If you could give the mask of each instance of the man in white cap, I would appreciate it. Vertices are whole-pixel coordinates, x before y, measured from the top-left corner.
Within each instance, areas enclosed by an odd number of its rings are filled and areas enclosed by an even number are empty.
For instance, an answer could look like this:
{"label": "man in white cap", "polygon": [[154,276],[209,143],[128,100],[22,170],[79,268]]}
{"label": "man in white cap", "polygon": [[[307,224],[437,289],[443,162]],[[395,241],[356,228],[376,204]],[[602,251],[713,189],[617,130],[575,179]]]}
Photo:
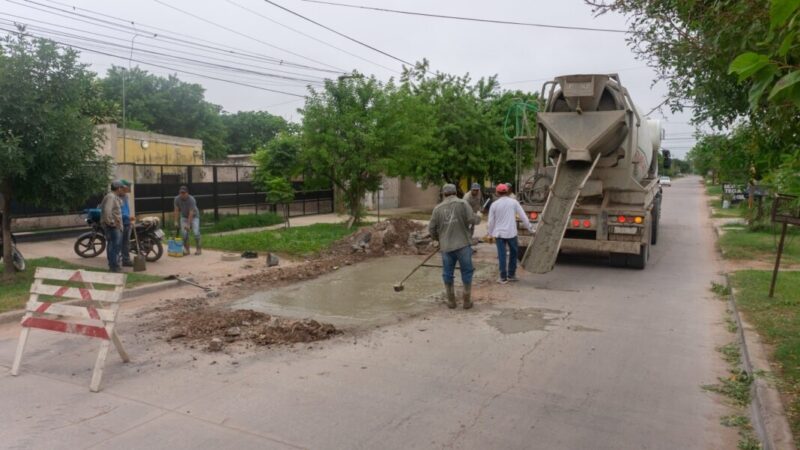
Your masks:
{"label": "man in white cap", "polygon": [[474,270],[472,259],[471,237],[469,227],[480,223],[480,216],[473,213],[468,203],[456,197],[456,186],[452,184],[445,184],[442,190],[444,199],[434,210],[429,225],[429,231],[433,239],[438,241],[443,263],[443,280],[446,288],[447,306],[452,309],[457,307],[455,296],[454,283],[454,273],[456,262],[459,262],[462,282],[464,286],[463,301],[463,309],[470,309],[473,305],[471,298],[471,287]]}
{"label": "man in white cap", "polygon": [[[488,234],[495,240],[498,254],[500,278],[499,283],[504,284],[510,281],[518,281],[516,274],[518,251],[518,234],[516,217],[520,218],[527,229],[532,231],[532,227],[527,215],[517,200],[510,198],[508,184],[497,184],[496,191],[498,198],[490,205],[488,221]],[[508,258],[505,256],[508,249]]]}

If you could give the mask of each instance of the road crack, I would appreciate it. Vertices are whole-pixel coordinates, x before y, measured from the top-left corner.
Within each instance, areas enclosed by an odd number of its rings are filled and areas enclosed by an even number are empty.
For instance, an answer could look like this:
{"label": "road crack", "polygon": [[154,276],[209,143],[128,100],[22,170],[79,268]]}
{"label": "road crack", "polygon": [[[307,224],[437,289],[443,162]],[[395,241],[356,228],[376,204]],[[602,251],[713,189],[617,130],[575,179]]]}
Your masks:
{"label": "road crack", "polygon": [[466,435],[467,431],[476,426],[484,413],[496,399],[506,394],[515,388],[521,383],[526,363],[526,358],[539,348],[539,347],[547,338],[549,334],[538,341],[529,349],[519,357],[520,364],[518,368],[515,381],[501,391],[493,395],[483,402],[474,415],[469,425],[462,426],[449,442],[443,448],[455,448],[455,445]]}

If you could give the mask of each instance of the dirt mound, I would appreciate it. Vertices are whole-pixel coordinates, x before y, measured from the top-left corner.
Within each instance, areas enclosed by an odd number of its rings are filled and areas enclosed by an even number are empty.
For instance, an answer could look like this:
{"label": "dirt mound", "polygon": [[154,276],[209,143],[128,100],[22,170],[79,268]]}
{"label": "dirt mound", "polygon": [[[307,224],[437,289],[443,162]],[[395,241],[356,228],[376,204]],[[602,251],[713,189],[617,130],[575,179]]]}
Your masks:
{"label": "dirt mound", "polygon": [[234,310],[211,306],[203,298],[184,302],[183,307],[172,307],[161,328],[166,334],[167,341],[182,340],[193,343],[202,342],[208,351],[220,351],[227,344],[239,341],[244,341],[259,345],[269,345],[318,341],[326,339],[340,333],[333,325],[309,319],[297,320],[284,318],[249,310]]}
{"label": "dirt mound", "polygon": [[360,228],[351,235],[336,242],[318,257],[295,266],[273,268],[230,281],[225,285],[247,288],[293,282],[313,278],[332,271],[344,266],[353,264],[369,258],[390,255],[411,255],[429,253],[433,250],[432,241],[425,225],[410,220],[399,218],[392,218],[370,226]]}

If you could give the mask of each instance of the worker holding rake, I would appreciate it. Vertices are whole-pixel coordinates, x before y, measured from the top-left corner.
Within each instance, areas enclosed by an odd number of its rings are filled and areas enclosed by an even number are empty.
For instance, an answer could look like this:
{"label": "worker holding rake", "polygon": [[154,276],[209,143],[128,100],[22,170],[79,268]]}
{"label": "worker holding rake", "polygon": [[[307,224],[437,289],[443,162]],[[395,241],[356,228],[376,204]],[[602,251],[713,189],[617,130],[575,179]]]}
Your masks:
{"label": "worker holding rake", "polygon": [[434,209],[429,225],[429,231],[433,239],[439,242],[439,249],[442,256],[443,268],[443,280],[446,288],[447,306],[452,309],[457,307],[454,286],[454,273],[456,262],[460,265],[461,278],[464,286],[463,299],[463,309],[470,309],[473,305],[471,298],[471,286],[474,269],[472,262],[471,234],[470,227],[480,223],[480,216],[474,214],[469,204],[456,196],[456,186],[452,184],[443,185],[442,193],[445,199]]}

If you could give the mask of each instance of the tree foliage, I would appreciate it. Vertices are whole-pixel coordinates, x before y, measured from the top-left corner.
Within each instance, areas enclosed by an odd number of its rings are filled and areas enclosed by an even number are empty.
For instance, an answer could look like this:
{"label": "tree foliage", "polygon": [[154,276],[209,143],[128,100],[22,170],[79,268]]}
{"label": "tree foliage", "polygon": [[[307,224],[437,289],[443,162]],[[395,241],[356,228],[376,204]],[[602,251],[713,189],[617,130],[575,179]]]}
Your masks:
{"label": "tree foliage", "polygon": [[[81,203],[94,194],[102,192],[109,179],[110,165],[107,159],[99,155],[96,149],[100,137],[94,127],[98,112],[104,110],[104,105],[100,102],[94,75],[86,70],[86,66],[78,62],[76,51],[58,49],[51,41],[30,38],[21,33],[0,41],[0,199],[5,208],[3,216],[3,242],[10,242],[11,206],[12,201],[29,205],[64,210]],[[5,274],[13,273],[10,245],[4,245]]]}
{"label": "tree foliage", "polygon": [[116,118],[118,123],[122,124],[122,83],[125,76],[126,104],[126,126],[130,128],[183,137],[189,137],[203,140],[203,145],[207,158],[212,159],[222,158],[228,153],[227,132],[221,116],[222,108],[205,100],[203,87],[198,84],[183,82],[173,75],[167,77],[157,76],[137,67],[128,70],[119,66],[112,66],[102,80],[104,100],[115,103],[118,114]]}
{"label": "tree foliage", "polygon": [[406,91],[397,88],[392,81],[385,84],[372,77],[367,78],[355,72],[350,76],[327,81],[321,90],[311,89],[303,110],[303,160],[317,175],[327,178],[344,197],[344,202],[353,221],[358,221],[363,217],[362,200],[365,194],[377,190],[384,175],[399,175],[406,172],[414,160],[422,156],[420,150],[429,138],[427,134],[430,130],[424,105]]}
{"label": "tree foliage", "polygon": [[287,121],[281,117],[273,115],[265,111],[244,111],[233,114],[222,115],[223,122],[227,132],[227,152],[233,154],[250,154],[265,146],[281,132],[287,130]]}
{"label": "tree foliage", "polygon": [[431,138],[426,143],[426,149],[422,158],[415,160],[411,170],[415,178],[426,184],[438,184],[444,181],[457,182],[463,178],[474,180],[495,179],[509,180],[514,172],[515,152],[503,136],[502,122],[513,94],[501,95],[496,77],[482,78],[474,82],[468,75],[458,76],[438,72],[431,74],[427,61],[422,61],[413,68],[407,68],[401,78],[403,90],[418,98],[424,105],[428,116],[427,125],[431,131]]}
{"label": "tree foliage", "polygon": [[763,95],[768,92],[768,101],[778,105],[800,110],[800,39],[800,0],[771,0],[769,7],[769,19],[767,31],[761,30],[761,39],[745,42],[747,51],[740,54],[730,63],[729,72],[737,74],[740,81],[748,80],[750,84],[749,96],[751,109],[756,109]]}
{"label": "tree foliage", "polygon": [[[712,136],[699,142],[692,157],[696,169],[709,168],[723,177],[738,179],[788,180],[800,174],[792,163],[800,148],[797,138],[800,133],[800,49],[798,40],[800,23],[800,3],[796,0],[726,0],[713,2],[656,0],[587,0],[597,14],[615,12],[627,15],[629,19],[629,43],[635,53],[657,71],[659,79],[668,85],[668,103],[674,111],[691,105],[694,121],[708,123],[720,130],[732,128],[728,136]],[[792,189],[792,183],[778,183],[776,189]]]}

